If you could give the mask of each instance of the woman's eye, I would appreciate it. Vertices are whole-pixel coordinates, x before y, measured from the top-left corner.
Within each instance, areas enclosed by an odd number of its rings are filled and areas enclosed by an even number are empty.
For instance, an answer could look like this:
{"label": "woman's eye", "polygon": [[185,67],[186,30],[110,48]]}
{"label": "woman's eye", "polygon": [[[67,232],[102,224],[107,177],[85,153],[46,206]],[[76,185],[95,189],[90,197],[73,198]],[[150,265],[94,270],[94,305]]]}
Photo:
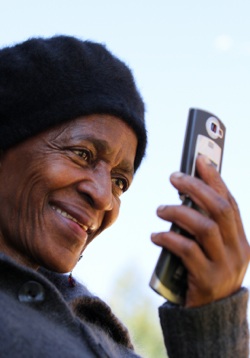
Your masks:
{"label": "woman's eye", "polygon": [[112,180],[113,182],[116,186],[121,192],[121,193],[125,192],[128,188],[128,183],[126,179],[122,178],[113,178]]}
{"label": "woman's eye", "polygon": [[88,161],[91,159],[91,154],[88,150],[84,149],[79,150],[77,149],[72,151],[74,152],[74,153],[83,159],[83,160]]}

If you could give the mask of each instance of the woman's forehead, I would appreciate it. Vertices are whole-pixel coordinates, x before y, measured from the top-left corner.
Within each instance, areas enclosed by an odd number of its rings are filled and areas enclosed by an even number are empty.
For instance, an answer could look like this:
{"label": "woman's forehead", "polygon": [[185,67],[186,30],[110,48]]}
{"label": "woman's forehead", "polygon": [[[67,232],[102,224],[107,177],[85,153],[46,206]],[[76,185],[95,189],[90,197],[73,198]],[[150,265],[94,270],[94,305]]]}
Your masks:
{"label": "woman's forehead", "polygon": [[[104,138],[115,136],[119,133],[126,133],[126,135],[130,135],[136,137],[136,135],[132,128],[125,122],[121,119],[117,117],[111,115],[99,114],[96,115],[91,115],[78,118],[49,130],[47,132],[51,137],[60,138],[72,138],[76,139],[86,138],[90,133],[93,138],[95,137]],[[118,139],[114,137],[113,140]]]}

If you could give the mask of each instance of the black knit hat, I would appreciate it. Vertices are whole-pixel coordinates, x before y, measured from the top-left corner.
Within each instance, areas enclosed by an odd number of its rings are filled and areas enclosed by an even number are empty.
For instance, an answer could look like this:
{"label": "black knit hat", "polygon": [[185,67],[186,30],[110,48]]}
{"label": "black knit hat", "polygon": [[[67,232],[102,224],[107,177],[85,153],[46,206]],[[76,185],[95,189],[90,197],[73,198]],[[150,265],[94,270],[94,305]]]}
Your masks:
{"label": "black knit hat", "polygon": [[40,132],[58,124],[72,120],[80,116],[92,114],[108,114],[117,116],[128,124],[135,132],[138,138],[138,145],[134,167],[136,171],[145,153],[147,138],[144,120],[144,105],[130,69],[121,61],[110,53],[103,45],[89,41],[82,41],[74,37],[62,36],[56,36],[48,39],[40,38],[34,38],[17,45],[0,50],[0,149],[6,149]]}

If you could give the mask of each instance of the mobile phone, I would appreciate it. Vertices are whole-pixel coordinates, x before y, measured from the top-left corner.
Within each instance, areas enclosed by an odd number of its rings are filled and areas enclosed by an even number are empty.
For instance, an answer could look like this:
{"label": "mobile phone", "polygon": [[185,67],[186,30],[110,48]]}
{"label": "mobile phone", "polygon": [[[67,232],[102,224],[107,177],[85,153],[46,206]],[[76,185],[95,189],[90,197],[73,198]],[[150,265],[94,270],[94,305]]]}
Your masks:
{"label": "mobile phone", "polygon": [[[226,128],[220,119],[214,115],[203,110],[191,108],[189,111],[182,155],[180,171],[193,176],[197,176],[195,163],[198,155],[202,154],[208,157],[211,162],[220,173],[221,169],[224,148]],[[187,271],[180,258],[163,248],[160,255],[150,281],[150,287],[159,294],[171,302],[178,304],[184,304],[187,287]],[[186,205],[200,211],[199,207],[187,196],[179,193],[182,200],[182,205]],[[190,239],[194,239],[190,234],[173,223],[170,229]]]}

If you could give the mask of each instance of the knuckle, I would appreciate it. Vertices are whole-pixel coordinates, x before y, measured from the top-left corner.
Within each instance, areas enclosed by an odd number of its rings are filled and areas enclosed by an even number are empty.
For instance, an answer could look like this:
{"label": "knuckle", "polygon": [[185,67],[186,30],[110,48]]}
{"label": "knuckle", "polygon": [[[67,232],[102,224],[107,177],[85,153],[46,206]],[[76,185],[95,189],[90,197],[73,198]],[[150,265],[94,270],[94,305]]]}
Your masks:
{"label": "knuckle", "polygon": [[207,238],[207,236],[216,236],[218,232],[218,228],[217,223],[210,219],[204,216],[203,221],[201,224],[201,234],[205,234]]}
{"label": "knuckle", "polygon": [[194,256],[195,251],[196,253],[197,248],[197,244],[194,240],[190,239],[186,239],[185,241],[185,245],[183,245],[182,249],[182,253],[185,258],[191,258],[189,257]]}
{"label": "knuckle", "polygon": [[245,244],[240,245],[237,250],[234,250],[235,264],[235,269],[239,271],[239,272],[243,270],[241,269],[246,269],[249,263],[250,255],[250,248],[248,243],[246,241]]}
{"label": "knuckle", "polygon": [[232,215],[233,210],[231,205],[230,205],[229,201],[224,198],[220,196],[217,200],[217,211],[220,216],[227,217],[231,217]]}
{"label": "knuckle", "polygon": [[237,286],[241,284],[243,280],[248,264],[246,255],[243,253],[238,253],[237,257],[233,259],[226,261],[228,262],[224,265],[225,279],[225,283],[227,278],[228,281],[230,278],[232,283],[236,282]]}
{"label": "knuckle", "polygon": [[228,191],[227,195],[229,203],[231,204],[234,209],[234,210],[239,211],[238,203],[237,202],[233,195]]}
{"label": "knuckle", "polygon": [[238,267],[239,271],[243,269],[246,270],[249,264],[250,254],[249,250],[247,250],[243,252],[239,261],[239,263]]}

